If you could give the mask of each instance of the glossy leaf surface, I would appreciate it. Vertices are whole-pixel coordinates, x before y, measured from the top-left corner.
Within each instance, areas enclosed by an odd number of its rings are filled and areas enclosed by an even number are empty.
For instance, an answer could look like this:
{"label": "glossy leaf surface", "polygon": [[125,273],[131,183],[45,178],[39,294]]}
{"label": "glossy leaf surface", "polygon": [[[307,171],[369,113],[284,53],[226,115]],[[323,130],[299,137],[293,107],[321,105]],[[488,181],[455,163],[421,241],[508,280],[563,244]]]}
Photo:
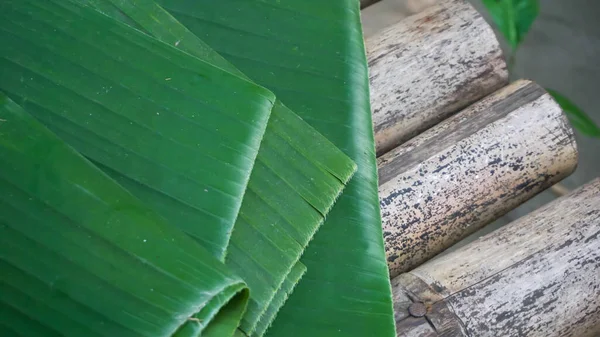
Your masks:
{"label": "glossy leaf surface", "polygon": [[273,299],[270,303],[266,311],[257,324],[255,331],[255,335],[264,335],[267,330],[271,325],[279,312],[293,291],[295,287],[300,281],[303,275],[305,274],[307,269],[301,262],[297,262],[292,269],[287,275],[282,285],[278,290]]}
{"label": "glossy leaf surface", "polygon": [[[283,284],[284,279],[293,280],[301,275],[295,270],[290,270],[298,261],[304,249],[312,238],[343,187],[355,171],[355,164],[331,143],[278,101],[274,107],[240,211],[227,252],[226,264],[244,278],[251,290],[251,299],[248,310],[240,327],[247,334],[262,335],[291,291],[289,284]],[[245,78],[244,74],[223,58],[154,2],[146,0],[79,0],[93,5],[106,14],[140,28],[164,42],[177,47],[199,58]],[[263,323],[260,330],[254,331],[259,320]],[[264,316],[268,306],[272,309]]]}
{"label": "glossy leaf surface", "polygon": [[174,218],[175,222],[219,257],[223,255],[240,206],[275,97],[267,90],[166,45],[94,11],[65,1],[6,1],[2,2],[0,26],[3,30],[0,36],[1,68],[0,88],[47,126],[83,154],[108,169],[108,173],[122,183],[144,202],[169,210],[162,215]]}
{"label": "glossy leaf surface", "polygon": [[[261,148],[227,253],[227,264],[247,281],[251,289],[252,298],[248,312],[242,324],[243,330],[250,332],[270,302],[320,224],[346,182],[355,170],[354,163],[326,139],[278,102],[275,107]],[[240,76],[239,72],[193,36],[175,22],[162,21],[160,9],[155,8],[151,15],[144,15],[152,10],[150,2],[115,1],[117,10],[105,1],[79,1],[95,6],[111,16],[116,17],[139,28],[146,27],[162,40]],[[197,219],[189,218],[189,211],[178,203],[147,191],[144,185],[122,176],[114,169],[92,157],[98,165],[167,219],[192,234],[198,231]],[[223,247],[213,243],[209,233],[197,239],[213,252],[220,253]],[[180,62],[180,67],[194,72],[196,65]],[[61,13],[62,18],[68,20],[68,13]],[[163,52],[165,58],[172,59],[171,55]],[[124,12],[133,14],[130,19]]]}
{"label": "glossy leaf surface", "polygon": [[389,279],[384,253],[377,190],[377,176],[368,91],[367,67],[359,17],[359,5],[357,1],[345,0],[325,1],[317,0],[223,0],[219,1],[161,0],[161,4],[189,29],[256,82],[270,89],[294,111],[340,148],[358,164],[358,171],[349,183],[301,259],[307,271],[267,332],[268,336],[395,336]]}
{"label": "glossy leaf surface", "polygon": [[248,292],[242,280],[228,271],[226,267],[188,236],[169,224],[52,133],[15,103],[0,92],[0,249],[0,326],[11,335],[32,336],[186,336],[185,331],[203,331],[203,336],[231,336],[246,306]]}

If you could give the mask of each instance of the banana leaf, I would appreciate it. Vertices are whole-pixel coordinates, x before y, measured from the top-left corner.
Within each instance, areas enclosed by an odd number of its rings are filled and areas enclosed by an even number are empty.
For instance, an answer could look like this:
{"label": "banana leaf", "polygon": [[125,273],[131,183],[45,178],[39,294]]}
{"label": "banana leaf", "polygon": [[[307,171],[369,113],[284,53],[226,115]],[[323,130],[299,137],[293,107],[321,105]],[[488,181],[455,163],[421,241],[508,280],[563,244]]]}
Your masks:
{"label": "banana leaf", "polygon": [[186,232],[201,242],[217,256],[223,256],[241,204],[275,98],[269,91],[166,45],[90,9],[78,7],[63,1],[17,1],[1,0],[0,5],[0,54],[0,88],[42,122],[79,151],[100,165],[145,202],[170,208]]}
{"label": "banana leaf", "polygon": [[195,34],[253,80],[271,90],[295,112],[329,139],[358,164],[358,170],[329,214],[324,224],[300,259],[308,269],[266,335],[279,336],[328,336],[395,336],[391,291],[384,251],[377,191],[377,175],[369,101],[367,66],[360,21],[359,2],[355,0],[203,0],[162,0],[156,1]]}
{"label": "banana leaf", "polygon": [[[270,322],[275,312],[270,312],[268,317],[261,317],[274,297],[281,292],[287,294],[286,289],[280,289],[285,278],[321,222],[346,182],[354,171],[355,165],[328,141],[281,104],[276,103],[249,184],[228,250],[227,265],[244,278],[250,287],[252,296],[248,312],[242,323],[243,330],[250,333],[257,321]],[[181,204],[155,193],[148,193],[147,187],[127,177],[96,159],[96,164],[149,205],[173,223],[178,225],[198,239],[220,258],[219,244],[211,244],[210,235],[199,236],[197,222]],[[180,37],[171,44],[234,73],[241,74],[213,51],[195,48],[203,44],[190,43]],[[141,27],[106,2],[96,1],[93,5],[105,12],[113,11],[113,15],[137,27]],[[72,15],[65,4],[50,11],[58,21],[73,21]],[[81,149],[86,149],[90,144],[69,134],[60,134]],[[162,28],[165,23],[161,23],[155,31],[172,34],[171,30]],[[195,63],[186,70],[195,71]],[[123,33],[133,40],[131,32]],[[121,6],[129,2],[121,0]],[[182,68],[187,63],[178,63]]]}
{"label": "banana leaf", "polygon": [[306,272],[307,268],[301,262],[297,262],[292,269],[287,275],[282,286],[280,288],[273,299],[270,303],[266,311],[257,324],[254,334],[260,336],[264,335],[267,330],[270,326],[285,303],[295,287]]}
{"label": "banana leaf", "polygon": [[226,267],[187,235],[169,224],[42,125],[13,101],[0,92],[0,251],[0,330],[3,336],[175,336],[180,337],[196,335],[220,337],[232,335],[248,302],[248,290],[242,280],[228,271]]}
{"label": "banana leaf", "polygon": [[[323,220],[343,186],[355,171],[354,163],[278,100],[274,107],[242,205],[227,252],[226,264],[243,277],[251,290],[251,302],[240,328],[249,335],[262,336],[293,287],[283,283],[285,279],[298,280],[303,273],[298,261],[302,252]],[[77,0],[95,8],[112,17],[144,31],[162,41],[241,77],[248,78],[177,21],[153,1],[143,0]],[[261,328],[255,332],[256,325],[260,320]],[[305,148],[306,144],[311,144],[310,151]]]}

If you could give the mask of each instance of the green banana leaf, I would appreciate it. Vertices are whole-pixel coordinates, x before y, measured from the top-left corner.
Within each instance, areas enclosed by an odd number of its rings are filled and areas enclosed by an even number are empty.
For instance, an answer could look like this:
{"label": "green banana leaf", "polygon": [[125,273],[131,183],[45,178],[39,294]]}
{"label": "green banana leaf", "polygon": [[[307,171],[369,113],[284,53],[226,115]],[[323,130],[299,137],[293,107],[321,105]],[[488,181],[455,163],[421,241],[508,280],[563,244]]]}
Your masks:
{"label": "green banana leaf", "polygon": [[107,172],[147,203],[171,207],[178,224],[218,256],[223,255],[246,188],[275,97],[265,89],[199,60],[112,20],[88,8],[79,8],[65,1],[17,1],[1,0],[0,26],[4,32],[0,35],[1,69],[0,88],[43,123],[83,154],[109,170]]}
{"label": "green banana leaf", "polygon": [[0,262],[0,330],[3,336],[178,336],[190,336],[190,331],[216,337],[232,336],[248,300],[248,290],[242,280],[229,272],[225,266],[188,236],[169,224],[38,122],[18,105],[0,92]]}
{"label": "green banana leaf", "polygon": [[[244,278],[251,290],[251,302],[240,328],[247,334],[261,336],[275,316],[292,287],[283,283],[285,278],[296,280],[303,274],[297,270],[290,271],[328,212],[339,192],[355,171],[355,164],[329,142],[282,104],[276,101],[258,156],[228,249],[226,264]],[[168,44],[176,47],[239,76],[247,77],[208,46],[154,2],[147,0],[78,0],[94,7],[104,13],[140,29]],[[261,320],[261,329],[255,332],[255,326]],[[306,144],[311,144],[310,150],[305,149]]]}
{"label": "green banana leaf", "polygon": [[[293,139],[293,134],[301,134],[305,124],[296,116],[282,114],[288,109],[277,109],[277,104],[271,116],[258,156],[227,251],[226,264],[246,281],[251,290],[251,299],[246,313],[240,327],[248,335],[262,335],[255,333],[256,325],[281,289],[284,280],[291,271],[324,219],[334,201],[320,205],[314,202],[298,188],[307,185],[326,195],[336,197],[346,181],[324,176],[325,171],[311,170],[299,152],[301,144],[311,144],[311,140]],[[296,140],[296,147],[291,147],[279,137],[290,137],[286,139],[292,144]],[[314,186],[305,183],[306,178],[319,184]],[[299,172],[307,174],[304,178]],[[354,172],[353,168],[345,172]],[[287,161],[281,161],[285,156]]]}
{"label": "green banana leaf", "polygon": [[257,324],[254,334],[260,336],[264,335],[267,330],[270,326],[285,303],[295,287],[306,272],[307,268],[300,262],[297,262],[292,269],[287,275],[283,284],[277,292],[274,298],[269,305],[265,313]]}
{"label": "green banana leaf", "polygon": [[384,252],[377,189],[377,175],[369,101],[367,67],[360,21],[359,2],[355,0],[203,0],[160,0],[159,3],[190,30],[253,80],[271,90],[294,111],[341,149],[357,163],[358,170],[300,260],[308,269],[266,335],[291,337],[296,336],[395,336],[391,292]]}
{"label": "green banana leaf", "polygon": [[[228,250],[227,264],[247,281],[251,289],[252,297],[248,312],[242,323],[243,330],[250,333],[257,321],[270,322],[275,312],[270,312],[268,317],[260,318],[275,295],[280,292],[287,293],[285,289],[280,289],[284,279],[313,235],[345,183],[355,170],[355,165],[329,142],[280,103],[275,106],[257,159]],[[120,183],[169,220],[197,238],[220,258],[220,244],[211,244],[210,235],[193,235],[201,230],[184,205],[155,193],[149,193],[145,186],[122,175],[114,169],[95,159],[96,164],[112,176]],[[194,49],[197,45],[178,38],[172,44],[184,49],[189,45],[193,52],[187,51],[234,73],[239,72],[211,50]],[[69,8],[60,6],[47,11],[60,20],[68,22],[74,20]],[[64,137],[84,151],[89,146],[86,142],[73,136],[76,131]],[[106,12],[116,9],[103,1],[95,1],[94,5]],[[161,23],[154,31],[173,33]],[[111,14],[131,23],[118,9]],[[195,63],[185,70],[195,71]],[[112,27],[112,31],[125,32],[121,29]],[[134,40],[135,34],[127,33],[129,38]],[[185,67],[186,62],[180,62],[180,66]],[[169,53],[163,52],[167,57],[172,58]],[[122,7],[128,1],[121,1]]]}

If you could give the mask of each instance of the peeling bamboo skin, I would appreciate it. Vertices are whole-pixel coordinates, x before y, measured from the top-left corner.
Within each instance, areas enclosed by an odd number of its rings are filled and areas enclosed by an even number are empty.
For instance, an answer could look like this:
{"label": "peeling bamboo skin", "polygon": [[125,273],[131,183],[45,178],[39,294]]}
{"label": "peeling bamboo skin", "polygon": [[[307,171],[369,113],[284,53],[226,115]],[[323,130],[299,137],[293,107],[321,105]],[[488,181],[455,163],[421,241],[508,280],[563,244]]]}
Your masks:
{"label": "peeling bamboo skin", "polygon": [[446,118],[453,113],[502,87],[507,84],[507,71],[498,42],[491,28],[474,8],[464,0],[444,0],[418,14],[411,16],[367,39],[366,43],[370,75],[370,86],[377,155],[382,154]]}
{"label": "peeling bamboo skin", "polygon": [[501,216],[525,201],[569,175],[576,168],[577,152],[573,132],[561,109],[541,87],[529,81],[518,81],[477,103],[383,156],[378,159],[380,185],[379,191],[388,264],[391,278],[418,266],[473,232]]}
{"label": "peeling bamboo skin", "polygon": [[[587,185],[498,230],[447,255],[430,261],[410,272],[399,276],[392,281],[394,298],[398,300],[395,310],[399,336],[479,336],[584,337],[594,337],[600,335],[600,178]],[[414,301],[424,302],[428,309],[426,316],[419,319],[409,316],[407,307]]]}

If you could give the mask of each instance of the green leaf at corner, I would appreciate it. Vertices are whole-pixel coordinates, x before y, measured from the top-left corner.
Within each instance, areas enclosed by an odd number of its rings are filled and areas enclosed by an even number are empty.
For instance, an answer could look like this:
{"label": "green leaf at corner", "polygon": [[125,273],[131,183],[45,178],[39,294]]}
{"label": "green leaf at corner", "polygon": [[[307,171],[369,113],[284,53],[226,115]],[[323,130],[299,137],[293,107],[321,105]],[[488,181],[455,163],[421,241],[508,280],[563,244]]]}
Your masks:
{"label": "green leaf at corner", "polygon": [[232,335],[248,303],[248,291],[243,281],[188,236],[169,224],[51,132],[9,98],[0,92],[0,210],[0,330],[10,329],[16,336],[90,336],[151,337],[186,336],[185,331],[202,331],[204,336],[220,337]]}
{"label": "green leaf at corner", "polygon": [[600,128],[595,123],[585,112],[569,99],[563,95],[554,90],[546,89],[548,92],[555,100],[566,114],[569,120],[572,124],[574,128],[583,134],[587,136],[600,138]]}
{"label": "green leaf at corner", "polygon": [[494,22],[513,50],[516,50],[528,32],[539,13],[539,0],[481,0],[488,10]]}

